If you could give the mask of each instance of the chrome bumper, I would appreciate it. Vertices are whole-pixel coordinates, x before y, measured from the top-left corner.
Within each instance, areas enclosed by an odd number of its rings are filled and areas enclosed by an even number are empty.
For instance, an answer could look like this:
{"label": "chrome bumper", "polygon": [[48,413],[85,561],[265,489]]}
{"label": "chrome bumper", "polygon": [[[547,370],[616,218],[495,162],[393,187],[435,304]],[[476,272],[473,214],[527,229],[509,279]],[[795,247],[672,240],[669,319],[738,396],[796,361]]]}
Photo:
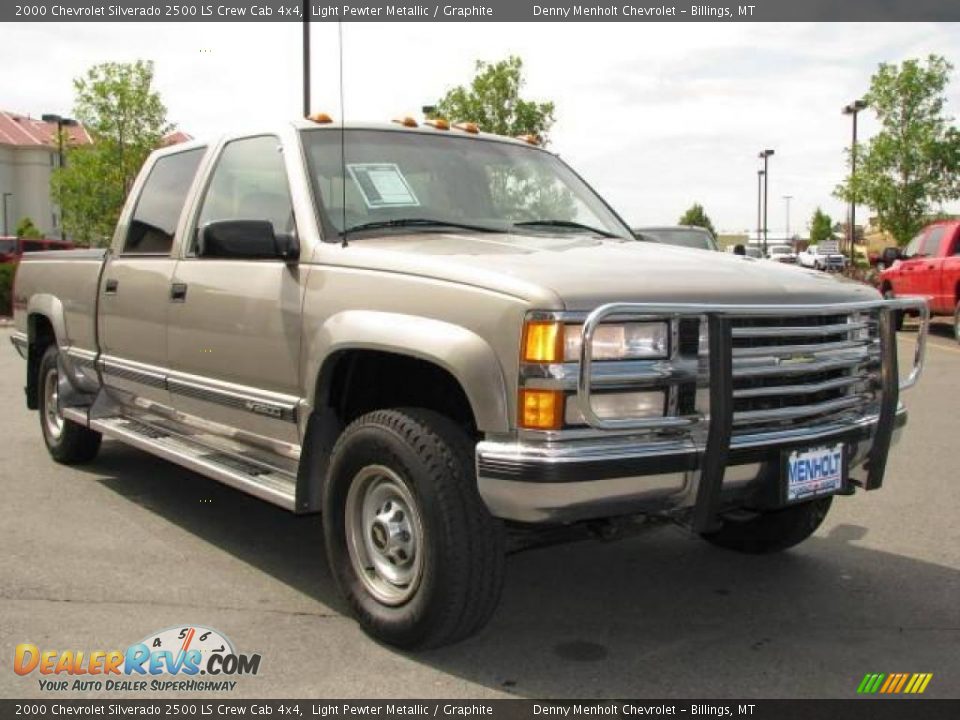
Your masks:
{"label": "chrome bumper", "polygon": [[[687,510],[692,528],[701,532],[717,526],[719,513],[731,506],[731,496],[759,489],[761,496],[779,483],[782,451],[830,443],[844,442],[850,470],[865,469],[861,478],[850,477],[852,483],[870,491],[881,486],[889,450],[906,421],[906,412],[899,400],[899,391],[915,384],[922,370],[929,312],[922,298],[827,305],[767,306],[624,303],[602,306],[584,318],[575,390],[580,408],[593,433],[581,440],[562,431],[542,442],[519,441],[478,443],[476,455],[478,488],[494,516],[524,522],[565,522],[639,512]],[[861,414],[804,426],[753,432],[736,431],[734,414],[733,319],[796,314],[826,315],[870,310],[877,312],[880,364],[875,403]],[[601,322],[611,317],[677,320],[698,315],[708,328],[705,378],[709,395],[709,413],[638,419],[601,419],[591,410],[592,385],[599,379],[591,358],[592,338]],[[917,310],[922,318],[912,365],[907,378],[899,377],[895,324],[897,311]]]}
{"label": "chrome bumper", "polygon": [[[643,441],[624,437],[603,442],[556,444],[550,447],[498,442],[480,442],[477,447],[477,472],[479,493],[494,516],[513,521],[531,523],[560,523],[634,513],[689,509],[696,503],[696,489],[701,483],[703,450],[690,439]],[[874,442],[879,415],[872,415],[851,423],[836,423],[805,431],[733,439],[721,486],[720,498],[755,488],[779,468],[780,451],[844,441],[851,471],[864,467]],[[896,413],[891,445],[896,444],[907,421],[907,411],[901,404]]]}
{"label": "chrome bumper", "polygon": [[10,337],[10,341],[17,351],[20,356],[25,359],[27,356],[28,342],[28,338],[26,334],[18,331],[15,331]]}

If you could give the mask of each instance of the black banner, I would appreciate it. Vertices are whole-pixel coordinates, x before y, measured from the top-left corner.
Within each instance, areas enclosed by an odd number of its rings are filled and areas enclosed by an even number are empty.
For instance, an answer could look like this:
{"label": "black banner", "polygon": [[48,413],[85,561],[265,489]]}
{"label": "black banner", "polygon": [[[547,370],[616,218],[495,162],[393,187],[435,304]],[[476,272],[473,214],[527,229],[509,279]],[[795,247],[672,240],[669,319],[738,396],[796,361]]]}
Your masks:
{"label": "black banner", "polygon": [[168,22],[251,22],[314,21],[385,22],[429,21],[592,22],[691,22],[844,21],[878,22],[929,21],[960,21],[960,3],[955,0],[808,0],[745,0],[741,3],[712,0],[696,3],[667,0],[572,2],[553,0],[449,0],[445,2],[421,2],[417,0],[310,0],[234,0],[154,2],[150,0],[27,0],[0,4],[0,21],[87,22],[159,21]]}
{"label": "black banner", "polygon": [[758,720],[952,720],[960,715],[960,700],[864,699],[854,700],[616,700],[582,701],[503,700],[477,701],[451,700],[407,700],[385,701],[348,700],[224,700],[208,699],[186,700],[0,700],[0,718],[29,717],[107,717],[204,718],[240,717],[301,718],[372,718],[412,720],[419,718],[494,718],[498,720],[537,718],[572,720],[583,718],[748,718]]}

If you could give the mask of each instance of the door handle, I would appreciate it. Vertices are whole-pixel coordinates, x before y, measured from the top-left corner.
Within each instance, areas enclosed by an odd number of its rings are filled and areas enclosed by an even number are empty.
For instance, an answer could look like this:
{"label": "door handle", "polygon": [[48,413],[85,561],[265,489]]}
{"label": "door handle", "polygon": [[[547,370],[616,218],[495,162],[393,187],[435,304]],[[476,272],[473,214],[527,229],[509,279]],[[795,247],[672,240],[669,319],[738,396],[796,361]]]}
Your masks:
{"label": "door handle", "polygon": [[172,302],[185,302],[188,287],[186,283],[172,283],[170,290],[170,298]]}
{"label": "door handle", "polygon": [[118,290],[119,281],[114,278],[107,278],[105,284],[104,290],[105,294],[116,294]]}

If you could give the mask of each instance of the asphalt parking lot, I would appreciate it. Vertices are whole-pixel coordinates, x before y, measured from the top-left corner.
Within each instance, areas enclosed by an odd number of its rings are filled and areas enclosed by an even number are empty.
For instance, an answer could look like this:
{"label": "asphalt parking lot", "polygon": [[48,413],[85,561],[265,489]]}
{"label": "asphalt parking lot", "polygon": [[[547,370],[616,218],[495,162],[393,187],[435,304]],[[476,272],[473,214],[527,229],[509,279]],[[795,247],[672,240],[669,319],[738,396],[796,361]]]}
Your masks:
{"label": "asphalt parking lot", "polygon": [[[530,551],[509,558],[506,590],[495,618],[481,635],[451,648],[415,655],[398,652],[369,641],[346,615],[325,565],[319,518],[298,517],[115,442],[105,442],[99,458],[88,467],[70,468],[53,464],[44,449],[36,416],[22,404],[23,364],[0,330],[0,425],[6,457],[0,468],[0,697],[41,697],[36,674],[21,678],[11,670],[15,644],[28,641],[48,649],[121,649],[163,627],[199,623],[222,630],[240,651],[262,654],[261,674],[242,679],[230,697],[825,697],[850,698],[866,672],[933,672],[929,697],[960,697],[960,474],[956,469],[960,398],[960,349],[943,324],[935,328],[922,384],[905,395],[912,419],[893,455],[883,490],[839,499],[816,537],[779,557],[744,557],[718,550],[676,528],[663,528],[633,539],[603,544],[592,542]],[[913,330],[902,333],[902,358],[910,350]]]}

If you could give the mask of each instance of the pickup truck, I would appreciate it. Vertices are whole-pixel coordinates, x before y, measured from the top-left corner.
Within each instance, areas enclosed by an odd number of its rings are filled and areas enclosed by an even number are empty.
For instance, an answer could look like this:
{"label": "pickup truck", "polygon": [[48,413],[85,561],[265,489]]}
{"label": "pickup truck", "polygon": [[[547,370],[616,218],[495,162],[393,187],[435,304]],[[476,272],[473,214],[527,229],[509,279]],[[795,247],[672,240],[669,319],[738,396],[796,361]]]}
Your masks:
{"label": "pickup truck", "polygon": [[130,192],[109,249],[50,252],[24,258],[16,278],[14,344],[26,361],[26,404],[38,412],[43,440],[55,462],[92,462],[104,437],[133,446],[297,513],[321,512],[331,572],[365,632],[404,649],[440,646],[477,632],[491,616],[500,596],[507,548],[587,533],[605,538],[665,522],[679,523],[717,546],[747,553],[776,552],[801,542],[820,526],[835,496],[880,488],[889,451],[907,418],[899,395],[921,372],[925,333],[917,334],[917,353],[900,373],[893,324],[896,311],[927,312],[922,299],[884,299],[872,288],[734,255],[704,253],[638,240],[617,213],[559,158],[528,137],[517,139],[482,133],[470,123],[333,124],[323,116],[277,128],[160,149],[149,158]]}
{"label": "pickup truck", "polygon": [[952,316],[955,340],[960,343],[960,221],[952,220],[932,223],[921,230],[902,251],[896,248],[887,248],[882,255],[886,267],[880,274],[880,287],[884,297],[922,297],[928,300],[931,315]]}
{"label": "pickup truck", "polygon": [[797,260],[798,264],[804,267],[820,270],[828,271],[833,270],[843,270],[846,264],[846,257],[838,251],[836,247],[836,243],[831,243],[827,246],[811,245],[797,255]]}

